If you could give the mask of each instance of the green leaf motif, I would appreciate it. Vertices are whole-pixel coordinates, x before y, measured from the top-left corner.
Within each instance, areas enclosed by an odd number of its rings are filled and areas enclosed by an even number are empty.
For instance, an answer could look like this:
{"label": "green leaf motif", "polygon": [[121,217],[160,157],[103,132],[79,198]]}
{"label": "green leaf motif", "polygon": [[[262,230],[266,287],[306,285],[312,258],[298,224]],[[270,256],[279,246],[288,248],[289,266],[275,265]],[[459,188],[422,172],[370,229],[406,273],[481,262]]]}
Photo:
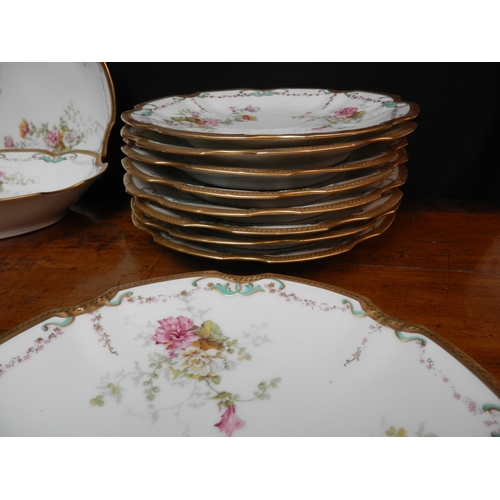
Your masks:
{"label": "green leaf motif", "polygon": [[197,329],[196,334],[201,337],[205,339],[209,339],[216,340],[222,342],[230,339],[223,335],[221,330],[217,324],[210,320],[208,320],[202,323],[200,328]]}
{"label": "green leaf motif", "polygon": [[104,405],[103,396],[101,395],[99,395],[89,401],[92,406],[97,406],[101,407]]}
{"label": "green leaf motif", "polygon": [[272,379],[270,385],[273,388],[277,388],[279,382],[281,382],[281,378],[279,377]]}
{"label": "green leaf motif", "polygon": [[62,157],[55,157],[55,158],[48,156],[44,155],[42,156],[38,156],[38,158],[48,163],[58,163],[67,159],[68,158]]}
{"label": "green leaf motif", "polygon": [[111,383],[107,385],[108,389],[110,389],[112,394],[115,395],[119,393],[120,391],[118,387]]}

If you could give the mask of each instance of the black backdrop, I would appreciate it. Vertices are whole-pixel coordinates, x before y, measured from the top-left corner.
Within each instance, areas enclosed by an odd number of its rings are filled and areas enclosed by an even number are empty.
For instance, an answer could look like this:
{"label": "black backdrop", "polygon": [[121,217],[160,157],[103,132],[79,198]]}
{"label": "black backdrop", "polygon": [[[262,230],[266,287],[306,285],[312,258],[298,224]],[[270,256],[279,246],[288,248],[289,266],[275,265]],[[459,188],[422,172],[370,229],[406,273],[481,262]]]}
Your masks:
{"label": "black backdrop", "polygon": [[110,138],[107,158],[110,165],[104,182],[97,182],[92,189],[96,191],[105,189],[116,196],[124,196],[123,191],[121,159],[124,155],[121,151],[122,140],[119,133],[122,126],[120,114],[141,102],[176,94],[187,94],[199,91],[244,88],[325,88],[341,90],[370,90],[399,95],[404,100],[416,102],[421,108],[417,130],[409,136],[409,178],[403,189],[406,198],[459,200],[500,201],[500,168],[498,140],[500,108],[500,65],[493,63],[181,63],[107,62],[115,90],[117,105],[117,119]]}

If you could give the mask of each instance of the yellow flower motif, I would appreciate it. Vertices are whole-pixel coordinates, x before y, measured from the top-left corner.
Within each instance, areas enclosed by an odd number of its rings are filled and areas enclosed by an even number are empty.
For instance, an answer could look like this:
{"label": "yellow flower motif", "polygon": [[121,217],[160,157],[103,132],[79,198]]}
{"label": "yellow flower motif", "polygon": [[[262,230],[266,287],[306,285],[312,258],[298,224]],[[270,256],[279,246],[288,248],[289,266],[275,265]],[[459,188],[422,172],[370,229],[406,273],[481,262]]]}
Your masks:
{"label": "yellow flower motif", "polygon": [[192,378],[209,377],[213,377],[218,372],[224,370],[225,366],[225,359],[221,356],[220,352],[215,349],[210,349],[206,350],[192,346],[183,351],[180,351],[177,356],[172,362],[172,367],[179,372],[183,372],[188,376]]}
{"label": "yellow flower motif", "polygon": [[401,427],[402,428],[397,429],[393,426],[391,426],[385,433],[387,436],[392,437],[407,437],[407,433],[405,429]]}
{"label": "yellow flower motif", "polygon": [[23,119],[19,125],[19,133],[22,139],[23,138],[24,139],[28,134],[30,131],[30,126],[27,120],[25,119]]}

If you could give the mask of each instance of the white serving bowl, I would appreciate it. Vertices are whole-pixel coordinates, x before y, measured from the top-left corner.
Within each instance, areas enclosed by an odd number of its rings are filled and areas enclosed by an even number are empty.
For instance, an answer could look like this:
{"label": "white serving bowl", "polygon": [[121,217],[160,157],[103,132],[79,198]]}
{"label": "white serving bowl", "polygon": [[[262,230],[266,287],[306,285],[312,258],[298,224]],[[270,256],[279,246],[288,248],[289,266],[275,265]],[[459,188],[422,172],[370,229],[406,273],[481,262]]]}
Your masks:
{"label": "white serving bowl", "polygon": [[0,238],[7,238],[43,228],[60,220],[67,212],[70,206],[77,201],[96,179],[103,175],[107,168],[107,164],[100,161],[100,154],[85,152],[73,152],[61,155],[53,155],[46,151],[26,150],[0,150]]}

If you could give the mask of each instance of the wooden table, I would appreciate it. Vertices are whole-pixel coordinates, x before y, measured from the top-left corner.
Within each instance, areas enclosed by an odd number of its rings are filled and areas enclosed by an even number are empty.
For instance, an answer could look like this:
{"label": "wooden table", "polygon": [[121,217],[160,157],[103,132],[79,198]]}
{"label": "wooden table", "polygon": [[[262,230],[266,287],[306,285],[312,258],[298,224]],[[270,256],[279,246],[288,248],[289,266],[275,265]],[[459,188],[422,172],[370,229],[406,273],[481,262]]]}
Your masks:
{"label": "wooden table", "polygon": [[129,196],[115,186],[114,196],[93,187],[69,212],[63,220],[45,229],[0,241],[0,340],[14,327],[48,310],[73,306],[91,299],[116,286],[136,281],[176,274],[212,270],[235,275],[251,275],[271,273],[300,277],[337,286],[368,297],[382,310],[393,316],[415,324],[424,325],[451,342],[500,380],[500,330],[498,305],[500,301],[500,206],[493,204],[417,201],[404,198],[395,221],[385,234],[364,242],[345,254],[309,262],[282,264],[218,261],[178,253],[155,244],[149,235],[133,226],[130,216]]}

